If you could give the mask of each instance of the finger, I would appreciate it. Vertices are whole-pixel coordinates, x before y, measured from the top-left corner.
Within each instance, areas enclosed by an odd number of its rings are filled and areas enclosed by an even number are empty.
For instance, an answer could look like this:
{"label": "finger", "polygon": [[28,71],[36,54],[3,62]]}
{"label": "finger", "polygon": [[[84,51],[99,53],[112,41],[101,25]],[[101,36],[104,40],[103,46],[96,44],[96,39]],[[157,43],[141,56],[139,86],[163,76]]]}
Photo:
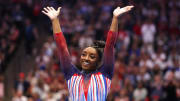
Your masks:
{"label": "finger", "polygon": [[46,8],[43,9],[47,12],[48,12],[50,11]]}
{"label": "finger", "polygon": [[51,11],[51,8],[49,7],[47,7],[48,11]]}
{"label": "finger", "polygon": [[127,9],[130,10],[135,6],[127,6]]}
{"label": "finger", "polygon": [[52,6],[51,8],[50,6],[51,10],[55,11],[55,10]]}
{"label": "finger", "polygon": [[48,13],[44,11],[42,11],[43,14],[48,15]]}
{"label": "finger", "polygon": [[54,10],[50,7],[48,7],[49,10]]}
{"label": "finger", "polygon": [[123,12],[127,12],[131,10],[133,8],[131,6],[127,6],[122,8]]}
{"label": "finger", "polygon": [[120,9],[120,7],[118,7],[114,10],[116,10]]}
{"label": "finger", "polygon": [[133,8],[135,7],[132,5],[128,7]]}

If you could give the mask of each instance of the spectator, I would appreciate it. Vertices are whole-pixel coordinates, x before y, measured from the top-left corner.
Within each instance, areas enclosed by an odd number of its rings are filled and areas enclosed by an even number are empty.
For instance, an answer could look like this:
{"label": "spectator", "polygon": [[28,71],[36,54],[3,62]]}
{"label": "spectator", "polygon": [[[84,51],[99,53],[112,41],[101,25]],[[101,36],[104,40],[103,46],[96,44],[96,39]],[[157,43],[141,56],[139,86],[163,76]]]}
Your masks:
{"label": "spectator", "polygon": [[133,94],[134,100],[137,101],[145,100],[147,96],[148,93],[146,87],[145,89],[142,82],[138,82],[137,87],[134,91]]}
{"label": "spectator", "polygon": [[151,99],[154,101],[159,101],[163,100],[163,82],[160,74],[158,74],[154,76],[154,78],[153,82],[151,86],[152,87],[151,90],[152,88]]}
{"label": "spectator", "polygon": [[153,43],[155,39],[154,37],[156,32],[156,27],[154,23],[149,19],[147,19],[143,25],[142,24],[141,30],[143,42],[146,46],[147,44],[147,47],[145,48],[150,54],[154,52],[153,47]]}
{"label": "spectator", "polygon": [[26,19],[25,24],[25,37],[26,41],[25,39],[26,43],[25,41],[26,53],[29,55],[33,54],[32,53],[33,47],[32,46],[34,41],[36,41],[34,40],[38,38],[38,34],[36,26],[35,28],[30,19]]}
{"label": "spectator", "polygon": [[[180,23],[178,17],[180,5],[178,0],[136,0],[136,2],[131,0],[128,2],[120,0],[116,1],[100,0],[87,0],[82,2],[81,0],[67,0],[69,1],[62,0],[61,5],[62,3],[61,18],[61,26],[68,43],[72,61],[75,65],[79,66],[78,59],[80,52],[76,50],[90,44],[94,39],[102,40],[106,38],[106,33],[109,26],[106,26],[110,21],[112,9],[116,7],[116,3],[122,6],[129,4],[129,3],[135,5],[135,9],[132,13],[122,16],[119,23],[119,37],[117,41],[115,52],[116,57],[115,60],[115,67],[114,76],[111,85],[111,90],[107,101],[120,100],[127,100],[131,101],[136,100],[162,101],[179,100],[179,81],[180,55],[179,51],[180,47],[179,27]],[[42,100],[46,98],[49,100],[59,99],[64,100],[68,100],[67,87],[61,85],[65,83],[62,76],[60,76],[60,80],[57,80],[62,73],[59,67],[59,62],[57,48],[54,43],[52,37],[48,37],[47,40],[38,51],[40,51],[38,56],[36,56],[36,69],[29,72],[28,81],[30,84],[30,92],[28,92],[30,96],[29,100]],[[25,1],[14,0],[17,4],[13,6],[15,9],[15,13],[6,14],[2,13],[9,9],[0,9],[0,13],[2,14],[0,36],[0,64],[5,64],[6,59],[9,54],[11,49],[10,47],[17,46],[17,42],[14,39],[18,40],[21,34],[23,28],[16,26],[19,23],[24,24],[24,19],[28,18],[24,15],[37,16],[39,13],[39,6],[38,2],[28,1],[28,14],[26,14],[26,10],[21,8],[23,8],[22,4],[17,3],[24,2]],[[45,97],[43,99],[38,93],[40,90]],[[35,34],[28,34],[34,36],[26,38],[36,39]],[[37,29],[31,20],[30,26]],[[39,89],[34,93],[32,93],[32,89]],[[33,47],[28,50],[33,52]],[[44,28],[44,31],[48,32],[48,29]],[[41,81],[40,85],[44,86],[38,86],[39,81]],[[55,1],[51,4],[57,3]],[[42,25],[37,27],[44,27]],[[33,33],[33,30],[30,31]]]}
{"label": "spectator", "polygon": [[[25,74],[21,72],[20,74],[19,72],[19,77],[17,81],[15,82],[15,86],[14,86],[16,93],[21,95],[21,93],[24,95],[26,95],[30,86],[29,82],[25,80],[26,78],[25,79]],[[18,94],[18,96],[19,96],[19,95]]]}
{"label": "spectator", "polygon": [[22,94],[24,93],[20,90],[17,90],[16,94],[15,95],[12,99],[12,101],[28,101],[28,98]]}
{"label": "spectator", "polygon": [[174,72],[170,71],[167,71],[165,75],[165,79],[166,81],[164,85],[164,90],[166,95],[164,100],[167,101],[172,100],[173,101],[177,101],[176,90],[174,76]]}

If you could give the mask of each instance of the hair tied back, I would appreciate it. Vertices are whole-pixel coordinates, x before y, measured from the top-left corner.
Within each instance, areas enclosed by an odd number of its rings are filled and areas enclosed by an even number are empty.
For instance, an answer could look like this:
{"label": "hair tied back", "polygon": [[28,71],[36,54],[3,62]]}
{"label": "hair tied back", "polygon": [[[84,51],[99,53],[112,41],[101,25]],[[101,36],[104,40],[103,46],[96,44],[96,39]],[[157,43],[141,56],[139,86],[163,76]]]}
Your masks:
{"label": "hair tied back", "polygon": [[94,44],[93,47],[96,48],[104,48],[105,46],[105,42],[103,41],[96,41],[92,44]]}

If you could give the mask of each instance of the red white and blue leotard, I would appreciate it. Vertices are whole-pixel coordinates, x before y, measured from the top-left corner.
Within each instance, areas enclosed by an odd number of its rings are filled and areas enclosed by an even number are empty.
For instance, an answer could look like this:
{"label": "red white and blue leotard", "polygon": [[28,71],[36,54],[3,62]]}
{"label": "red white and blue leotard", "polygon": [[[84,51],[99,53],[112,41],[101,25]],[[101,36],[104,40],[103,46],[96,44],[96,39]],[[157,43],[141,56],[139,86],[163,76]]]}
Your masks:
{"label": "red white and blue leotard", "polygon": [[[116,41],[117,35],[117,33],[110,31],[109,30],[105,46],[103,57],[103,64],[99,69],[95,71],[90,73],[86,73],[78,70],[71,62],[70,54],[69,54],[65,38],[64,37],[62,32],[58,33],[55,33],[54,36],[57,46],[59,50],[60,60],[61,67],[68,84],[68,88],[70,95],[71,100],[74,101],[106,101],[107,95],[109,91],[113,74],[114,60],[114,46]],[[88,86],[85,86],[84,83],[85,80],[88,80],[87,78],[89,78],[89,83]]]}

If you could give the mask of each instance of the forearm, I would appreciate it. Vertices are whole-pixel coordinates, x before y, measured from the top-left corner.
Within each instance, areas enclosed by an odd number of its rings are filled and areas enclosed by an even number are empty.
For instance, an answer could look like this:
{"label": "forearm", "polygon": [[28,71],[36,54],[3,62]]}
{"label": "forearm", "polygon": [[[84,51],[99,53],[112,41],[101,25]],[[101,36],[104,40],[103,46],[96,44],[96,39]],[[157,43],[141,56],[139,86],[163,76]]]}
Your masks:
{"label": "forearm", "polygon": [[[62,32],[58,32],[61,30],[57,29],[59,30],[53,30],[55,31],[54,34],[54,39],[55,39],[58,50],[58,53],[61,66],[62,71],[66,74],[64,75],[68,74],[68,73],[71,68],[71,61],[70,56],[66,42],[65,38],[64,37]],[[65,77],[67,77],[66,75]]]}
{"label": "forearm", "polygon": [[117,16],[113,16],[112,22],[110,27],[110,31],[107,36],[106,45],[105,50],[111,47],[111,48],[114,47],[115,42],[116,42],[118,30],[118,17]]}
{"label": "forearm", "polygon": [[70,78],[75,71],[74,72],[74,67],[71,62],[71,57],[69,53],[65,38],[61,30],[59,21],[60,20],[56,19],[52,21],[53,30],[54,36],[54,38],[56,42],[57,47],[59,51],[58,54],[59,52],[59,57],[61,66],[60,66],[62,71],[64,74],[64,76],[66,79],[67,80]]}
{"label": "forearm", "polygon": [[118,28],[118,17],[113,16],[112,22],[110,27],[110,31],[108,33],[105,47],[104,52],[104,57],[103,61],[104,65],[104,68],[102,68],[102,72],[103,70],[105,75],[107,75],[111,80],[113,72],[113,69],[114,65],[113,67],[114,61],[114,46],[117,38]]}
{"label": "forearm", "polygon": [[61,57],[62,56],[69,57],[69,53],[67,47],[66,41],[64,36],[61,30],[59,20],[60,19],[56,18],[52,20],[52,24],[54,36],[54,38],[56,42],[58,48],[60,52]]}
{"label": "forearm", "polygon": [[67,80],[73,75],[75,71],[74,72],[74,67],[71,62],[71,57],[68,50],[65,38],[64,37],[62,32],[57,31],[57,33],[55,32],[54,36],[58,50],[59,57],[60,63],[61,67],[60,65],[62,71],[64,74],[64,76],[66,79]]}
{"label": "forearm", "polygon": [[114,66],[113,67],[114,61],[114,46],[116,42],[117,36],[117,32],[115,32],[114,28],[112,31],[111,29],[108,33],[106,43],[104,50],[103,61],[103,68],[102,69],[103,73],[111,79],[112,79],[113,70]]}
{"label": "forearm", "polygon": [[59,33],[63,31],[61,31],[60,23],[58,18],[56,18],[51,21],[52,22],[53,32],[55,35],[55,33]]}
{"label": "forearm", "polygon": [[112,22],[110,27],[110,31],[114,32],[118,32],[118,17],[114,16],[113,17]]}
{"label": "forearm", "polygon": [[72,76],[68,74],[72,74],[72,67],[73,67],[71,63],[71,61],[70,54],[69,54],[67,46],[66,41],[64,37],[61,29],[60,24],[58,17],[59,16],[61,7],[57,7],[59,8],[56,10],[52,7],[45,7],[43,11],[41,12],[46,15],[50,18],[50,19],[52,23],[53,31],[54,35],[53,35],[56,42],[57,47],[59,51],[58,53],[59,53],[60,62],[62,69],[63,73],[64,72],[66,79],[70,77],[69,76],[71,77]]}

